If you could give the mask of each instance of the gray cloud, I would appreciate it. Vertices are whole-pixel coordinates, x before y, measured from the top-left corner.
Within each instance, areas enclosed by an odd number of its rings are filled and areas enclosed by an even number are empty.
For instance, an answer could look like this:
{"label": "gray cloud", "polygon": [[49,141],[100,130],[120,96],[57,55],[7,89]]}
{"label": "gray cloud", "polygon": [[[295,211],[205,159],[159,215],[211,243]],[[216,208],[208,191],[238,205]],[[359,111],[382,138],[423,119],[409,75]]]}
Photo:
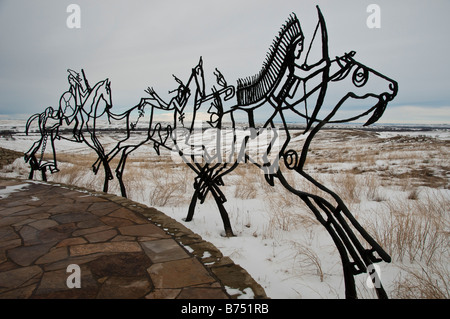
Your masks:
{"label": "gray cloud", "polygon": [[[41,111],[48,105],[57,106],[59,96],[68,88],[66,68],[85,69],[88,79],[94,83],[108,77],[112,82],[114,107],[127,108],[138,102],[148,85],[164,95],[176,86],[171,74],[184,78],[202,55],[209,88],[213,85],[213,71],[217,66],[231,84],[239,77],[251,76],[259,71],[269,45],[283,23],[291,12],[296,13],[309,40],[317,22],[315,7],[310,1],[287,0],[279,1],[268,0],[190,1],[175,0],[171,1],[77,1],[22,1],[2,0],[0,6],[0,115],[30,114]],[[447,58],[449,47],[447,36],[450,24],[446,16],[450,10],[450,3],[446,1],[376,0],[381,9],[381,29],[370,29],[366,27],[367,6],[374,1],[329,1],[318,1],[327,22],[331,55],[340,55],[351,50],[357,51],[357,60],[397,80],[400,86],[399,95],[390,107],[411,110],[436,110],[444,123],[450,123],[449,65]],[[81,6],[81,29],[70,29],[66,27],[67,7],[71,2]],[[417,114],[411,114],[409,120],[419,121]],[[393,118],[402,112],[391,112]]]}

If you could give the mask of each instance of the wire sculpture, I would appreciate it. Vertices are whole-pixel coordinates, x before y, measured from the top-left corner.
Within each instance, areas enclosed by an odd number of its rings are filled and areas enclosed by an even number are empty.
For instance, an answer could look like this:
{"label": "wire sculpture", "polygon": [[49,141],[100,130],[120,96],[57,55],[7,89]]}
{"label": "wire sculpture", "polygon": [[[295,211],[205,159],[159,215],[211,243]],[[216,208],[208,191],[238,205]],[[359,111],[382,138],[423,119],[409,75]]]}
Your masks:
{"label": "wire sculpture", "polygon": [[[226,236],[234,236],[229,218],[224,205],[226,197],[220,189],[224,184],[223,177],[233,171],[240,162],[251,162],[263,170],[266,181],[274,187],[276,179],[290,192],[298,196],[308,207],[331,236],[339,252],[343,266],[347,298],[357,297],[354,276],[365,271],[374,263],[382,261],[390,262],[391,258],[357,221],[339,196],[304,171],[304,167],[312,140],[327,123],[351,122],[371,114],[364,126],[374,124],[382,115],[388,103],[394,99],[398,90],[397,82],[355,60],[353,51],[333,59],[329,58],[327,29],[323,15],[317,6],[318,22],[303,64],[298,64],[304,48],[304,37],[297,17],[293,13],[288,19],[270,48],[262,69],[258,74],[238,81],[236,90],[226,82],[221,73],[216,69],[217,83],[220,89],[213,87],[211,94],[207,95],[198,86],[195,96],[192,123],[186,125],[184,130],[173,130],[172,139],[174,143],[173,148],[196,174],[193,194],[186,221],[192,220],[197,201],[204,202],[209,192],[216,202],[223,221]],[[233,130],[238,127],[237,112],[246,114],[246,126],[253,129],[244,139],[238,138],[235,130],[233,133],[233,142],[228,147],[232,149],[227,153],[220,140],[223,136],[216,131],[216,142],[213,151],[207,149],[207,145],[190,142],[196,139],[194,124],[197,114],[205,103],[210,119],[208,126],[220,130],[226,118],[231,122]],[[265,153],[256,158],[246,151],[247,145],[269,130],[275,131],[277,120],[282,122],[283,137],[277,133],[268,144]],[[303,133],[306,137],[301,151],[291,148],[292,134],[285,117],[288,113],[294,114],[306,121],[306,127]],[[375,104],[362,113],[343,119],[334,119],[338,110],[348,99],[367,100],[376,100]],[[318,189],[332,197],[334,203],[322,197],[297,188],[286,179],[283,170],[287,169],[297,173]],[[323,114],[321,109],[325,100],[327,88],[344,82],[352,88],[334,102],[330,112]],[[309,64],[307,62],[314,39],[319,34],[322,41],[322,57],[318,62]],[[258,128],[255,123],[255,113],[260,112],[263,105],[270,105],[272,110],[262,127]],[[384,289],[380,283],[376,288],[379,298],[388,298]],[[225,109],[223,102],[235,98],[237,103]],[[273,141],[278,138],[284,139],[280,148],[275,150]],[[359,233],[370,248],[365,248],[355,233]],[[318,78],[319,82],[311,85],[310,80]],[[372,276],[379,282],[376,272]],[[226,161],[220,160],[228,153]],[[204,128],[200,128],[200,134],[204,133]]]}
{"label": "wire sculpture", "polygon": [[[52,173],[58,172],[55,146],[54,141],[61,138],[78,143],[83,143],[94,150],[104,167],[105,175],[104,191],[108,191],[108,181],[113,178],[104,149],[96,133],[96,120],[105,114],[109,114],[108,110],[112,107],[112,98],[111,94],[110,83],[108,79],[98,82],[91,88],[85,76],[84,70],[82,70],[84,81],[84,89],[79,73],[69,69],[69,74],[68,79],[70,86],[69,90],[63,93],[60,99],[58,112],[49,106],[43,113],[38,113],[31,116],[28,120],[26,126],[26,134],[29,134],[31,125],[34,120],[38,119],[40,137],[25,154],[25,161],[30,163],[31,170],[29,177],[32,180],[34,171],[41,170],[44,182],[46,179],[46,171],[48,167]],[[49,137],[51,142],[52,152],[52,160],[47,161],[44,157]],[[93,167],[95,174],[99,170],[99,164]],[[63,132],[68,130],[73,132],[68,136]],[[41,152],[39,160],[36,157],[36,152]]]}
{"label": "wire sculpture", "polygon": [[[56,111],[50,106],[43,112],[32,115],[28,120],[26,124],[26,135],[28,135],[30,127],[33,121],[38,120],[39,132],[41,136],[39,140],[34,142],[30,149],[25,153],[24,158],[30,165],[30,170],[29,179],[33,179],[34,171],[41,171],[43,181],[47,181],[46,172],[48,167],[52,173],[53,173],[58,171],[54,141],[58,136],[58,129],[60,125],[60,119]],[[46,161],[44,157],[49,138],[52,151],[52,160]],[[38,160],[36,154],[40,150],[41,154]]]}
{"label": "wire sculpture", "polygon": [[[99,156],[93,167],[95,174],[103,164],[105,172],[104,192],[108,191],[108,181],[113,178],[111,169],[112,159],[120,156],[115,172],[122,196],[127,197],[123,176],[128,155],[150,141],[158,155],[161,147],[177,154],[195,174],[194,190],[185,221],[192,221],[197,202],[204,203],[209,193],[214,198],[224,225],[225,236],[235,236],[224,204],[227,200],[220,188],[225,185],[223,177],[232,172],[241,163],[252,163],[262,170],[267,183],[274,187],[278,182],[288,191],[300,198],[329,233],[339,252],[343,268],[346,298],[357,298],[354,276],[368,271],[375,262],[390,262],[391,258],[354,217],[339,195],[309,175],[304,169],[310,146],[317,133],[327,124],[349,122],[368,116],[365,126],[373,124],[383,115],[388,103],[394,99],[398,90],[397,82],[355,60],[354,50],[332,60],[329,55],[326,23],[321,11],[317,5],[318,23],[305,54],[305,40],[300,23],[295,14],[291,14],[270,47],[260,72],[253,76],[237,80],[236,86],[228,84],[221,72],[215,68],[216,84],[211,89],[211,93],[206,93],[202,57],[185,82],[174,76],[179,87],[168,93],[175,94],[167,103],[150,86],[145,92],[150,96],[140,99],[138,104],[121,114],[113,114],[109,80],[101,81],[91,89],[83,72],[84,84],[79,74],[69,69],[70,88],[61,98],[58,113],[50,107],[43,113],[34,115],[27,121],[27,132],[30,123],[38,118],[41,137],[26,154],[31,167],[30,179],[34,170],[41,170],[44,177],[46,166],[52,171],[57,171],[54,139],[62,137],[60,131],[63,126],[73,127],[69,140],[86,143]],[[96,120],[103,115],[124,129],[118,143],[107,151],[96,133]],[[367,110],[349,117],[338,119],[337,114],[341,107],[350,99],[373,102]],[[327,196],[324,197],[299,189],[285,177],[285,170],[294,172]],[[293,138],[293,132],[287,121],[288,114],[305,121],[303,146],[299,149]],[[52,145],[53,161],[43,162],[43,156],[38,161],[35,155],[40,149],[43,154],[49,137]],[[379,298],[388,298],[375,270],[371,275]],[[320,44],[320,58],[314,63],[308,62],[313,46],[318,40]],[[209,118],[205,127],[197,127],[198,114],[208,114]],[[169,124],[156,120],[154,115],[164,113],[172,118]],[[327,95],[329,88],[343,88],[339,97]],[[254,154],[249,150],[256,141],[263,150]],[[255,114],[266,119],[260,126],[256,125]],[[281,130],[277,130],[277,123],[281,123]],[[147,134],[142,134],[141,128],[145,128]],[[243,114],[246,121],[239,120]],[[105,106],[99,106],[103,99]]]}

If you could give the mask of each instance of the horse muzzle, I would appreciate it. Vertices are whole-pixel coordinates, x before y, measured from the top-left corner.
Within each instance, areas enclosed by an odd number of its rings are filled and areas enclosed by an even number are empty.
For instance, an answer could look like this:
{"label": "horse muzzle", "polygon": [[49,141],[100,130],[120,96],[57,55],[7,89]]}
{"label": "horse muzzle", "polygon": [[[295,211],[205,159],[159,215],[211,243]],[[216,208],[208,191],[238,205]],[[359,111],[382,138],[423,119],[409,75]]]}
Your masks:
{"label": "horse muzzle", "polygon": [[383,115],[388,103],[389,102],[393,100],[397,94],[398,90],[398,86],[397,82],[393,81],[389,84],[389,90],[390,88],[391,92],[381,94],[377,103],[374,108],[374,111],[372,115],[368,120],[363,126],[368,126],[373,124],[378,121],[381,117]]}

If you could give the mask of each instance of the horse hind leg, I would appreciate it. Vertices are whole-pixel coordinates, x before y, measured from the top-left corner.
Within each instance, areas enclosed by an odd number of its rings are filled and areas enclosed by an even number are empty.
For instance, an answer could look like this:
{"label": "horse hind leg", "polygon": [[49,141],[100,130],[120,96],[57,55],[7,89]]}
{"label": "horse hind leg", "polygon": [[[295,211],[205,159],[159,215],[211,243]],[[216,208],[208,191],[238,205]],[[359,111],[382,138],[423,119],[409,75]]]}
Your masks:
{"label": "horse hind leg", "polygon": [[195,191],[191,200],[187,216],[184,220],[188,222],[192,220],[197,202],[200,198],[202,204],[206,197],[207,193],[211,193],[216,203],[219,210],[224,227],[224,237],[233,237],[235,236],[233,232],[229,216],[223,204],[226,200],[222,192],[220,191],[219,186],[223,184],[219,178],[214,179],[211,177],[213,169],[209,170],[206,166],[204,166],[198,176],[199,181],[194,182]]}
{"label": "horse hind leg", "polygon": [[[224,228],[224,237],[235,237],[232,228],[229,216],[223,204],[223,200],[218,194],[215,190],[210,188],[208,191],[211,192],[216,203],[223,222]],[[184,221],[188,222],[192,221],[195,210],[196,204],[200,197],[200,192],[197,188],[194,193],[189,207],[188,214]]]}
{"label": "horse hind leg", "polygon": [[192,221],[194,215],[197,202],[200,198],[202,204],[206,197],[207,192],[209,192],[209,188],[205,190],[205,182],[208,178],[208,165],[203,166],[198,172],[192,165],[188,165],[193,171],[197,173],[197,177],[194,180],[194,192],[188,209],[188,213],[184,221],[188,222]]}
{"label": "horse hind leg", "polygon": [[232,228],[229,218],[228,214],[223,204],[222,200],[214,189],[210,190],[214,198],[219,209],[220,214],[223,222],[225,234],[225,237],[235,237]]}
{"label": "horse hind leg", "polygon": [[123,174],[125,167],[126,162],[128,154],[127,153],[125,149],[122,154],[121,158],[117,167],[115,171],[116,172],[116,176],[118,180],[121,192],[122,197],[123,197],[127,198],[127,194],[125,185],[123,181]]}

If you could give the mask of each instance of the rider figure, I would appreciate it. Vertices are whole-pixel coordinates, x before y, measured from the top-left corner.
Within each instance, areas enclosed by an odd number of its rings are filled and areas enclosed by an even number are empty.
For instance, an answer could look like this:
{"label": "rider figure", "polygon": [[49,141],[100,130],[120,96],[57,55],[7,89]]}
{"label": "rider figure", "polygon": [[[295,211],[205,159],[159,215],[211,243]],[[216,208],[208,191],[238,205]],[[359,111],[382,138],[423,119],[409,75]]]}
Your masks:
{"label": "rider figure", "polygon": [[[78,112],[82,109],[86,96],[88,96],[90,92],[90,88],[87,82],[86,78],[84,78],[86,87],[84,90],[81,82],[81,78],[79,73],[68,68],[69,75],[68,76],[68,81],[70,85],[69,91],[74,99],[75,101],[75,105],[71,107],[75,110],[71,116],[66,116],[66,122],[71,123],[75,118],[75,125],[73,130],[73,134],[76,141],[82,141],[82,130],[84,123],[84,118],[82,112]],[[78,118],[81,120],[81,123],[78,122]],[[77,115],[80,114],[79,118]],[[84,77],[84,71],[83,74]]]}
{"label": "rider figure", "polygon": [[[313,77],[322,72],[325,67],[327,67],[327,61],[323,60],[311,65],[307,65],[306,60],[303,64],[299,65],[299,63],[304,47],[304,37],[302,32],[292,45],[286,57],[286,61],[288,70],[287,79],[275,98],[280,105],[287,100],[286,99],[294,97],[298,89],[299,85],[303,82],[303,84]],[[304,94],[307,92],[301,92]]]}
{"label": "rider figure", "polygon": [[[179,115],[178,119],[182,125],[185,116],[184,112],[184,108],[191,94],[189,87],[191,81],[195,79],[197,86],[202,89],[195,94],[199,94],[202,96],[195,96],[196,100],[204,97],[205,93],[204,92],[203,71],[202,66],[202,61],[201,57],[199,63],[192,71],[191,77],[190,77],[186,85],[179,78],[174,75],[173,76],[176,82],[179,84],[177,89],[168,92],[171,93],[177,93],[168,103],[161,99],[158,95],[153,88],[148,87],[145,91],[147,93],[151,96],[150,100],[158,102],[160,108],[168,110],[175,108]],[[200,77],[201,83],[198,82]]]}
{"label": "rider figure", "polygon": [[177,95],[172,98],[168,103],[162,100],[154,90],[153,88],[149,87],[144,91],[151,96],[150,100],[156,101],[161,109],[169,110],[175,108],[179,114],[179,120],[181,124],[183,123],[184,115],[183,109],[190,95],[190,91],[188,87],[179,79],[174,75],[175,79],[179,84],[178,88],[168,92],[171,93],[177,92]]}
{"label": "rider figure", "polygon": [[[237,106],[233,108],[246,111],[249,115],[249,124],[252,125],[250,119],[253,118],[253,112],[260,106],[268,101],[275,109],[275,113],[279,113],[282,117],[282,110],[289,107],[287,100],[291,99],[296,95],[299,85],[303,82],[303,89],[308,80],[324,71],[329,61],[324,58],[315,64],[309,65],[306,62],[310,49],[308,51],[305,58],[301,58],[304,50],[304,36],[299,21],[295,15],[291,15],[284,25],[270,48],[265,62],[260,72],[256,75],[238,80],[237,91]],[[302,100],[306,98],[305,92],[299,92],[296,97]]]}

